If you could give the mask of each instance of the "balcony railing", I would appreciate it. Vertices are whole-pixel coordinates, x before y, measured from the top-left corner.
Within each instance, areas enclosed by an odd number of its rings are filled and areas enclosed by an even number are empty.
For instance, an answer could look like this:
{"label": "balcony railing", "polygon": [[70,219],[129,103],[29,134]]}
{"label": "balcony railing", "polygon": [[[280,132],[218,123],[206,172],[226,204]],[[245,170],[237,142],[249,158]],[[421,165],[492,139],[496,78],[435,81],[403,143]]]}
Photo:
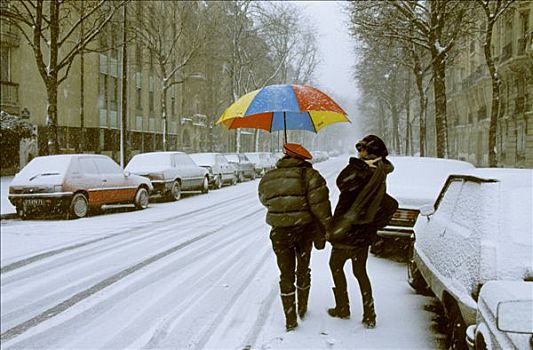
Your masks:
{"label": "balcony railing", "polygon": [[14,107],[18,106],[18,90],[19,84],[11,82],[1,81],[0,84],[0,104],[2,107],[6,106],[10,107]]}

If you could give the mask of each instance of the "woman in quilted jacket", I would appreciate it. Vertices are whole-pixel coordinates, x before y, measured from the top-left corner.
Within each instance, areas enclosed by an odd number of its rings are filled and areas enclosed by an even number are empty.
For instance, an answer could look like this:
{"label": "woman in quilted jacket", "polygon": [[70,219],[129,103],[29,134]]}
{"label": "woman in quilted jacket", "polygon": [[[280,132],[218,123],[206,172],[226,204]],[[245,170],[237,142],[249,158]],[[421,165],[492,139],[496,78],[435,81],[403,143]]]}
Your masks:
{"label": "woman in quilted jacket", "polygon": [[[316,171],[308,161],[312,156],[302,145],[289,143],[284,145],[284,152],[285,156],[278,161],[275,168],[267,172],[261,180],[258,188],[260,201],[267,208],[266,221],[271,227],[270,238],[280,272],[280,291],[286,322],[286,330],[290,331],[297,327],[297,314],[302,318],[306,315],[311,278],[311,272],[309,267],[312,247],[314,241],[316,249],[323,249],[325,244],[325,233],[330,227],[332,218],[329,194],[325,179]],[[298,302],[296,311],[296,297]]]}

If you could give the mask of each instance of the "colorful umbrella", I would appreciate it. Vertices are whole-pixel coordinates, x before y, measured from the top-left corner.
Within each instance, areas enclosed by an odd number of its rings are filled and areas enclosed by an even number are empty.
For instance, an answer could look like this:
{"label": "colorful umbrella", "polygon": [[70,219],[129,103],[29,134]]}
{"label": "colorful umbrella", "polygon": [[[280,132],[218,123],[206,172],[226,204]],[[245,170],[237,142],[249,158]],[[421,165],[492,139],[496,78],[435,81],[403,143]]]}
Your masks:
{"label": "colorful umbrella", "polygon": [[350,122],[345,111],[327,95],[314,87],[284,84],[285,85],[271,85],[251,92],[241,97],[229,107],[225,111],[216,123],[226,125],[229,129],[244,128],[251,128],[262,129],[270,132],[284,130],[286,143],[287,139],[286,132],[289,129],[298,130],[308,130],[316,133],[325,126],[333,123],[344,122]]}

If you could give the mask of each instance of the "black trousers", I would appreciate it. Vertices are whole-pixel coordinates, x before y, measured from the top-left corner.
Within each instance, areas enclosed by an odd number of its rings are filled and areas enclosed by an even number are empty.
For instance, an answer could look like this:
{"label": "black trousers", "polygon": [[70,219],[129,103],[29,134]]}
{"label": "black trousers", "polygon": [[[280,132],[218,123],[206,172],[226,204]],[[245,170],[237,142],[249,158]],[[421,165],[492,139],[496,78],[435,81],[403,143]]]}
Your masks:
{"label": "black trousers", "polygon": [[280,273],[280,286],[281,294],[291,294],[295,292],[295,281],[299,288],[307,288],[310,284],[310,271],[309,266],[310,262],[313,239],[311,228],[309,225],[296,226],[279,228],[274,228],[271,230],[270,237]]}
{"label": "black trousers", "polygon": [[333,247],[331,253],[329,264],[335,286],[335,288],[342,292],[347,290],[347,283],[343,268],[347,260],[351,260],[353,273],[358,282],[360,289],[364,307],[371,304],[373,299],[371,284],[366,269],[366,264],[368,256],[369,246],[367,245],[363,245],[361,246],[357,246],[351,249],[342,249]]}

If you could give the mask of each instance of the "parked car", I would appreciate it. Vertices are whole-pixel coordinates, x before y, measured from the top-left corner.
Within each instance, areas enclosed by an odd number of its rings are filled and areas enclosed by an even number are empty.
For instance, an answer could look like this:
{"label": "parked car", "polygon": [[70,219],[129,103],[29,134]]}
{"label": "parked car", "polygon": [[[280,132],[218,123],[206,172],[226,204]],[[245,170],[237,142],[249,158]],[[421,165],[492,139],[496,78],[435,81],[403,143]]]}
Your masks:
{"label": "parked car", "polygon": [[484,350],[533,349],[533,279],[529,281],[490,281],[484,284],[479,294],[476,324],[469,326],[466,332],[466,339],[469,349]]}
{"label": "parked car", "polygon": [[209,173],[209,183],[212,188],[218,189],[227,183],[234,185],[237,183],[237,170],[227,159],[222,153],[194,153],[190,155],[196,164],[207,169]]}
{"label": "parked car", "polygon": [[275,167],[275,159],[267,152],[246,152],[245,154],[254,165],[254,168],[257,176],[263,176],[265,172],[271,169]]}
{"label": "parked car", "polygon": [[208,170],[197,165],[189,155],[183,152],[150,152],[135,155],[128,163],[125,170],[138,175],[144,176],[149,178],[154,188],[154,192],[172,200],[180,200],[182,191],[199,191],[202,193],[207,193],[209,189],[209,177]]}
{"label": "parked car", "polygon": [[112,204],[133,203],[138,210],[148,207],[149,195],[153,188],[149,179],[122,170],[119,165],[109,157],[102,155],[80,154],[57,155],[37,157],[32,160],[15,176],[10,185],[8,198],[16,209],[19,216],[24,219],[32,213],[44,211],[66,213],[68,218],[80,218],[86,216],[89,209],[96,209],[105,204]]}
{"label": "parked car", "polygon": [[248,158],[245,154],[241,153],[225,153],[224,155],[228,160],[232,164],[237,168],[237,177],[239,182],[244,182],[246,178],[253,180],[257,177],[255,172],[254,165]]}
{"label": "parked car", "polygon": [[415,237],[413,254],[408,264],[408,282],[417,291],[424,291],[427,287],[443,304],[447,318],[450,322],[451,343],[465,348],[465,327],[475,324],[480,290],[485,283],[491,280],[511,280],[522,281],[533,275],[533,246],[531,232],[533,226],[532,217],[533,169],[512,169],[495,168],[491,169],[475,169],[459,174],[449,176],[434,205],[422,206],[414,228]]}
{"label": "parked car", "polygon": [[378,237],[374,242],[371,248],[373,254],[380,255],[387,247],[398,248],[402,252],[407,250],[411,242],[413,232],[413,228],[419,213],[419,206],[434,202],[447,178],[451,173],[475,168],[472,164],[464,161],[426,157],[396,156],[387,157],[394,166],[394,171],[387,176],[387,192],[398,201],[399,206],[388,225],[378,232]]}

